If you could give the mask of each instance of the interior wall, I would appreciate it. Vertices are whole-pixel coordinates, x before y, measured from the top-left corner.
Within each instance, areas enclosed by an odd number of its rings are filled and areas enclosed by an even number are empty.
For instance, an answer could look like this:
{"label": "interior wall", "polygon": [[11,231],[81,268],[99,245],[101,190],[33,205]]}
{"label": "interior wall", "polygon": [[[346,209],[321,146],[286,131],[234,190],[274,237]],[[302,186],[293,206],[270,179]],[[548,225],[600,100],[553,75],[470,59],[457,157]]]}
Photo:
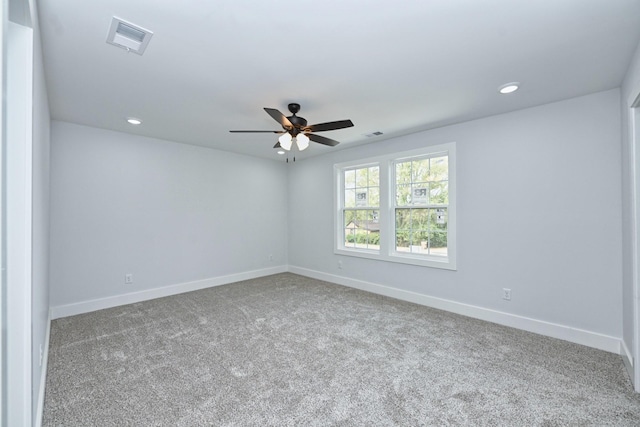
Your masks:
{"label": "interior wall", "polygon": [[[440,298],[614,337],[622,335],[620,123],[620,91],[615,89],[578,98],[364,145],[301,161],[290,169],[289,190],[290,196],[289,265],[293,266]],[[333,164],[448,142],[457,143],[457,249],[457,271],[452,271],[342,256],[333,253],[334,219]],[[512,289],[512,301],[502,300],[502,288]]]}
{"label": "interior wall", "polygon": [[47,351],[47,333],[49,322],[49,190],[50,140],[50,116],[44,72],[42,48],[35,1],[32,2],[34,22],[33,79],[33,139],[32,160],[33,164],[32,191],[32,207],[33,211],[32,228],[32,330],[32,397],[33,419],[37,420],[40,415],[38,405],[42,404],[41,388],[44,368],[43,361],[45,355],[40,353]]}
{"label": "interior wall", "polygon": [[[59,306],[272,267],[286,264],[287,202],[286,167],[284,163],[210,149],[88,127],[52,120],[51,133],[51,239],[50,260],[51,306]],[[133,284],[124,284],[125,274],[133,274]]]}
{"label": "interior wall", "polygon": [[[639,153],[633,148],[632,131],[630,117],[630,107],[635,99],[640,93],[640,44],[639,44],[621,87],[621,112],[622,146],[623,150],[621,161],[622,165],[623,223],[622,237],[623,241],[623,315],[622,322],[624,347],[628,357],[639,357],[632,352],[637,352],[638,346],[636,339],[639,327],[636,323],[634,315],[634,299],[638,297],[634,293],[635,283],[638,279],[636,270],[638,261],[637,246],[638,242],[637,217],[637,208],[640,188],[633,182],[638,180],[638,167]],[[640,392],[640,383],[637,379],[640,374],[636,373],[634,379],[636,390]],[[633,372],[629,372],[634,378]]]}

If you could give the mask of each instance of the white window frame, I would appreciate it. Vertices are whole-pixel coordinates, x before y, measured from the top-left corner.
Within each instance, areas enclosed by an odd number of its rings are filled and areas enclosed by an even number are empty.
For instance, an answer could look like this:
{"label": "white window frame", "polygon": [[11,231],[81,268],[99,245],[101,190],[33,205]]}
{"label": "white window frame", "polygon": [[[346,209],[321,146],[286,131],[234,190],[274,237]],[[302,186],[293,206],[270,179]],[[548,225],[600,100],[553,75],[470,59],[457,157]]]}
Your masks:
{"label": "white window frame", "polygon": [[[360,160],[334,164],[335,217],[334,222],[334,254],[373,259],[382,261],[416,265],[443,269],[456,270],[456,149],[455,142],[429,146],[414,150],[389,154]],[[395,164],[412,158],[427,157],[436,157],[440,155],[448,155],[448,183],[449,201],[447,215],[447,256],[396,252],[395,243]],[[380,229],[380,251],[375,250],[349,247],[344,245],[344,226],[343,222],[344,194],[344,170],[375,166],[379,165],[380,199],[379,215]]]}
{"label": "white window frame", "polygon": [[[343,213],[345,209],[345,202],[344,198],[345,194],[345,183],[341,180],[345,177],[343,172],[351,170],[362,169],[374,167],[378,167],[379,173],[380,175],[380,169],[381,165],[377,162],[371,162],[373,163],[358,164],[351,167],[348,166],[341,168],[340,176],[341,184],[340,183],[341,189],[339,192],[340,202],[339,200],[340,207],[340,211],[339,215],[342,223],[343,219]],[[342,240],[342,245],[344,249],[373,254],[377,254],[381,251],[379,249],[363,248],[357,248],[345,246]],[[362,207],[358,208],[356,205],[356,210],[377,211],[380,216],[380,208],[382,204],[382,193],[379,194],[380,204],[378,207],[370,206]],[[382,186],[381,177],[379,174],[379,192]],[[340,234],[341,238],[344,237],[344,224],[342,232]]]}

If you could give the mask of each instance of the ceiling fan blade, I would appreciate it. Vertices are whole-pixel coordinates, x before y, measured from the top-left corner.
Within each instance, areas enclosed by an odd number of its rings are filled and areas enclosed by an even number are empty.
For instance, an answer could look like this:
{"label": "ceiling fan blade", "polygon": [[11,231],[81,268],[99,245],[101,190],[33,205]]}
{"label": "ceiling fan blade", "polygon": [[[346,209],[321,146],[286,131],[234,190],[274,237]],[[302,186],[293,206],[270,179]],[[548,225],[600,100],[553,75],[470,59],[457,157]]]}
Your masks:
{"label": "ceiling fan blade", "polygon": [[284,133],[284,131],[280,131],[262,130],[231,130],[228,132],[235,133],[274,133],[279,134]]}
{"label": "ceiling fan blade", "polygon": [[308,136],[310,140],[321,144],[331,146],[335,146],[339,144],[339,142],[319,135],[311,134],[304,134]]}
{"label": "ceiling fan blade", "polygon": [[279,110],[265,107],[264,110],[275,120],[281,124],[284,128],[291,129],[295,126],[289,121],[287,117],[282,114]]}
{"label": "ceiling fan blade", "polygon": [[342,121],[337,121],[317,124],[311,125],[303,129],[306,132],[317,132],[335,130],[351,127],[355,126],[354,125],[351,120],[340,120]]}

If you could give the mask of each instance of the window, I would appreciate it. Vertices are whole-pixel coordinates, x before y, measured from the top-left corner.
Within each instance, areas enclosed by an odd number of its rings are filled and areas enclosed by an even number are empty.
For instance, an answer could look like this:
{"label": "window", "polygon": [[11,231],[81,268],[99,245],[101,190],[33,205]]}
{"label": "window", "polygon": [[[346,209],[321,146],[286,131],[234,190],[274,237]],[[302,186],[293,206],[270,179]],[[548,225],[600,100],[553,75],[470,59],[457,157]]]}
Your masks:
{"label": "window", "polygon": [[379,166],[364,167],[344,170],[344,206],[342,210],[342,215],[344,227],[344,247],[372,250],[379,250],[379,207],[380,203],[379,186]]}
{"label": "window", "polygon": [[395,251],[405,253],[427,254],[437,256],[447,256],[448,165],[448,156],[439,154],[435,157],[414,157],[394,163],[395,181],[394,191],[395,195],[394,217],[395,225]]}
{"label": "window", "polygon": [[335,164],[337,197],[336,222],[336,253],[353,256],[450,269],[455,269],[455,143],[450,143],[402,153],[398,153],[358,162]]}

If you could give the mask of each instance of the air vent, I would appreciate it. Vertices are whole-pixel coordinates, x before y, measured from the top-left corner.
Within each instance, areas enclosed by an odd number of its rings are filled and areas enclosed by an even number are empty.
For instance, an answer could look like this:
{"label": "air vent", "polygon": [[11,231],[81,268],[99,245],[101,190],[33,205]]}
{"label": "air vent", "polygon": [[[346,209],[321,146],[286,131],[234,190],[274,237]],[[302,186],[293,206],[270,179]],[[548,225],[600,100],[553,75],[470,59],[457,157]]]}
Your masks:
{"label": "air vent", "polygon": [[139,55],[142,55],[148,44],[153,34],[153,32],[121,19],[114,16],[112,19],[107,39],[107,43],[108,43]]}
{"label": "air vent", "polygon": [[366,134],[363,136],[369,137],[373,137],[382,135],[383,133],[379,131],[377,131],[372,133]]}

